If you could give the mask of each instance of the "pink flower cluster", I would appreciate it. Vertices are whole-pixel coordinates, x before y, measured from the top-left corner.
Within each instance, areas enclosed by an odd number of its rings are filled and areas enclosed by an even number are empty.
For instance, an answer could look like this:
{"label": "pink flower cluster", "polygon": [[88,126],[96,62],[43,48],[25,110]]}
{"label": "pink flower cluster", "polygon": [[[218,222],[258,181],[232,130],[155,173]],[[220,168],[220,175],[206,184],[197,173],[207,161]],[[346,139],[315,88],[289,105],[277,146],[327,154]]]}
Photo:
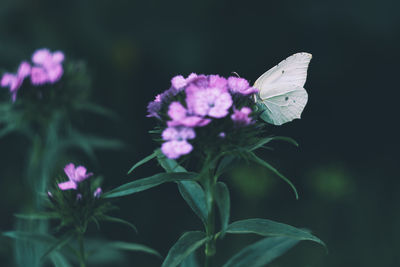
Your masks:
{"label": "pink flower cluster", "polygon": [[[77,190],[78,188],[78,184],[82,182],[93,175],[93,173],[87,173],[87,169],[83,166],[79,166],[75,167],[74,163],[69,163],[64,167],[64,171],[67,176],[69,180],[65,182],[59,183],[58,186],[61,190],[65,191],[66,190]],[[98,186],[93,193],[93,197],[96,198],[100,198],[100,197],[102,193],[102,189]],[[76,200],[79,201],[83,198],[82,194],[78,192],[76,196]],[[48,192],[49,197],[53,197],[51,193],[52,192]]]}
{"label": "pink flower cluster", "polygon": [[[167,105],[167,114],[169,119],[166,123],[167,127],[162,134],[164,142],[161,148],[162,151],[168,158],[175,159],[192,151],[193,146],[187,141],[196,137],[194,128],[208,126],[213,120],[225,118],[233,111],[233,113],[230,117],[234,124],[238,126],[244,126],[253,123],[250,116],[251,110],[249,107],[243,107],[239,110],[235,109],[234,99],[238,97],[250,98],[252,94],[256,93],[257,89],[251,87],[246,79],[235,77],[224,78],[218,75],[202,75],[192,74],[185,78],[180,75],[172,78],[171,83],[171,88],[156,97],[156,99],[148,105],[149,117],[163,118],[161,113],[162,107]],[[181,98],[175,96],[183,96],[184,102]]]}
{"label": "pink flower cluster", "polygon": [[3,74],[0,84],[3,87],[9,87],[10,92],[12,96],[12,101],[15,102],[18,90],[21,86],[25,78],[30,76],[32,84],[36,86],[42,85],[48,83],[53,83],[57,82],[61,78],[63,74],[63,70],[62,63],[64,60],[64,54],[59,51],[52,53],[47,49],[41,49],[34,52],[32,59],[33,65],[24,60],[20,65],[16,74],[8,73]]}
{"label": "pink flower cluster", "polygon": [[93,175],[93,173],[87,173],[86,174],[87,170],[84,166],[79,166],[75,167],[74,163],[70,163],[65,166],[64,171],[67,176],[69,179],[69,181],[61,183],[58,184],[58,187],[62,190],[67,190],[72,189],[76,190],[78,186],[78,184]]}

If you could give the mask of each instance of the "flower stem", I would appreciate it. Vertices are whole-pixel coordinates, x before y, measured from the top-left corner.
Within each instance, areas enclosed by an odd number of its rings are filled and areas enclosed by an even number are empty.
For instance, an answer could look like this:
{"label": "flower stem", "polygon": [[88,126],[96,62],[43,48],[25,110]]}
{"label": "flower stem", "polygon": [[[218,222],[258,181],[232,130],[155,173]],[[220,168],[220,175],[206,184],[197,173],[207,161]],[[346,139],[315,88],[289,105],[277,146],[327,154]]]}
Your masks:
{"label": "flower stem", "polygon": [[86,267],[85,248],[84,250],[84,246],[83,235],[82,233],[78,233],[79,252],[79,257],[80,267]]}
{"label": "flower stem", "polygon": [[205,226],[206,233],[209,240],[205,245],[205,267],[210,267],[211,265],[213,256],[216,254],[216,250],[215,227],[215,194],[216,178],[214,175],[214,169],[210,165],[207,171],[208,175],[206,175],[204,182],[204,186],[206,197],[207,205],[209,212],[206,225]]}

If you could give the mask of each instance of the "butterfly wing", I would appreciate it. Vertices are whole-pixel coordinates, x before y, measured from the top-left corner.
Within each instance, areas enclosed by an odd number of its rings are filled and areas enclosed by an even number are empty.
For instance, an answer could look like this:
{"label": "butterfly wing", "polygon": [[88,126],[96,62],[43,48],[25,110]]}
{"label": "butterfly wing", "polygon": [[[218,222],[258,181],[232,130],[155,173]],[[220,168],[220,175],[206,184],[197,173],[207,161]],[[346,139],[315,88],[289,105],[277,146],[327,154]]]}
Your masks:
{"label": "butterfly wing", "polygon": [[258,105],[265,111],[261,114],[261,118],[267,122],[276,125],[280,125],[293,120],[299,118],[307,102],[308,97],[307,93],[303,87],[306,81],[308,65],[312,57],[311,54],[305,53],[298,53],[289,57],[281,62],[276,66],[269,70],[257,79],[254,85],[255,88],[259,89],[259,93],[257,99]]}
{"label": "butterfly wing", "polygon": [[287,122],[289,122],[295,119],[299,119],[302,112],[307,102],[308,98],[307,93],[305,89],[299,86],[292,84],[279,84],[259,95],[262,100],[262,104],[265,110],[260,116],[263,120],[271,124],[277,125],[281,125]]}

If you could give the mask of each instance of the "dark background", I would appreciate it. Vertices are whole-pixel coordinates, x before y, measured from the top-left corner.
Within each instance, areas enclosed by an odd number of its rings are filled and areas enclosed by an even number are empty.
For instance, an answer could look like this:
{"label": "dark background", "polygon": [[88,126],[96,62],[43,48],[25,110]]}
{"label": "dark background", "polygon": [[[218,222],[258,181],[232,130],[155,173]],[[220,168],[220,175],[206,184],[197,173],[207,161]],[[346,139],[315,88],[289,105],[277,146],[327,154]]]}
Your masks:
{"label": "dark background", "polygon": [[[234,71],[251,81],[286,57],[297,52],[313,53],[306,86],[310,99],[301,119],[270,131],[292,137],[300,143],[300,149],[277,143],[274,151],[263,156],[294,181],[299,190],[300,199],[296,201],[286,184],[266,171],[250,166],[242,166],[224,178],[231,190],[232,206],[232,220],[255,217],[267,218],[310,229],[328,245],[329,254],[313,243],[303,242],[270,266],[399,266],[400,185],[396,164],[398,160],[398,135],[394,130],[398,121],[400,22],[400,2],[387,0],[325,1],[312,0],[292,1],[118,1],[55,1],[1,0],[0,15],[0,68],[13,70],[21,60],[29,58],[34,50],[44,47],[65,51],[66,58],[82,59],[86,61],[93,76],[92,100],[115,111],[120,117],[119,121],[95,120],[88,123],[87,130],[124,141],[127,148],[116,151],[99,151],[97,163],[86,163],[93,172],[105,175],[105,190],[134,179],[149,176],[160,170],[154,163],[142,167],[128,177],[125,173],[135,162],[151,153],[156,146],[148,133],[156,122],[146,117],[146,105],[157,94],[169,87],[171,77],[178,74],[188,75],[193,72],[228,76]],[[164,255],[184,230],[200,229],[200,222],[180,197],[175,184],[168,184],[119,200],[121,216],[133,222],[139,229],[140,235],[130,235],[130,230],[114,225],[105,225],[103,234],[110,239],[144,243],[158,250]],[[24,144],[17,135],[0,139],[0,231],[13,229],[13,214],[20,211],[24,197],[24,180],[20,175],[25,162]],[[217,262],[221,263],[254,238],[233,236],[219,243],[220,253]],[[162,261],[139,253],[132,253],[129,266],[158,266]],[[11,242],[2,239],[0,251],[1,266],[12,265]]]}

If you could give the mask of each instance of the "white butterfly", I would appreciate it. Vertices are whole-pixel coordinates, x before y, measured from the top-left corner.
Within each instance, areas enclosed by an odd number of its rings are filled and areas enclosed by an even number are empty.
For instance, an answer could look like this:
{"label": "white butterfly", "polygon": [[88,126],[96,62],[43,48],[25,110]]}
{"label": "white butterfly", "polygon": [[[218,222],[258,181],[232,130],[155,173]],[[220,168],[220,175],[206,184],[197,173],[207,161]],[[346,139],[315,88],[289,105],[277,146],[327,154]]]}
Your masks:
{"label": "white butterfly", "polygon": [[303,87],[306,81],[308,65],[312,57],[312,55],[308,53],[297,53],[282,61],[277,65],[266,72],[257,79],[254,85],[259,91],[257,94],[256,99],[257,104],[263,111],[260,116],[264,120],[269,123],[276,125],[280,125],[293,120],[299,118],[307,102],[308,98],[307,92]]}

